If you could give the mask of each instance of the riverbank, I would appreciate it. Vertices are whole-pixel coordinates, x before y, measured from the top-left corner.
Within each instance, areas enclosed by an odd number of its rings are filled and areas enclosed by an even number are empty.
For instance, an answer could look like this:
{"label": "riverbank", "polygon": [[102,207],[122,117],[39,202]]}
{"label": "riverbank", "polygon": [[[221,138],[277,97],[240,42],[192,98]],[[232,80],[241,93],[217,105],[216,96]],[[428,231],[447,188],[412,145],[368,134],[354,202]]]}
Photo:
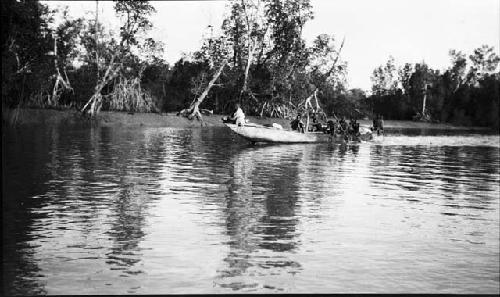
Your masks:
{"label": "riverbank", "polygon": [[[91,121],[87,118],[81,115],[78,111],[72,110],[36,109],[2,109],[2,122],[5,124],[14,124],[18,126],[41,125],[73,124],[88,125],[97,125],[105,127],[164,127],[187,128],[212,127],[220,127],[224,126],[221,120],[222,115],[207,115],[203,116],[203,124],[196,120],[189,120],[184,117],[175,115],[177,113],[135,113],[104,111],[99,114],[95,120]],[[492,130],[485,127],[471,127],[457,126],[446,123],[432,123],[409,121],[386,120],[384,127],[387,129],[431,129],[460,130],[464,129],[471,130]],[[278,123],[285,128],[289,127],[290,120],[275,118],[264,118],[249,116],[248,120],[255,123],[262,124]],[[372,122],[369,120],[360,120],[361,125],[371,126]]]}

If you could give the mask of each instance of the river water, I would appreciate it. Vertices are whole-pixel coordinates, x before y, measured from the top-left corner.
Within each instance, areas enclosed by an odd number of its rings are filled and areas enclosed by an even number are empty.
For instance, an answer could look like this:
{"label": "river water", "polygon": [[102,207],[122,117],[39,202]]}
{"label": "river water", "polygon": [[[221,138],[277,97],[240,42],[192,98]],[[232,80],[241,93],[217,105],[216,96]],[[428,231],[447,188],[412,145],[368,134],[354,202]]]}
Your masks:
{"label": "river water", "polygon": [[84,128],[62,126],[22,129],[4,129],[2,142],[3,192],[3,294],[171,294],[216,293],[499,293],[499,134],[488,135],[462,131],[454,132],[409,130],[390,133],[371,142],[351,145],[323,144],[252,146],[225,128],[181,129],[159,128]]}

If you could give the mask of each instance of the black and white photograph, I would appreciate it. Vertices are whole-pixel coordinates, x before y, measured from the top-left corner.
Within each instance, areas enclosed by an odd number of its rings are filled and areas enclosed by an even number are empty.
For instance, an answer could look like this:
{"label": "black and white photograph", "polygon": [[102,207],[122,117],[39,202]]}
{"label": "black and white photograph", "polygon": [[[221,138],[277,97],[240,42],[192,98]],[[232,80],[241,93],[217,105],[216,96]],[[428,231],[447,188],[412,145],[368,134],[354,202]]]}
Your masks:
{"label": "black and white photograph", "polygon": [[2,296],[79,295],[303,294],[500,294],[500,0],[95,0],[81,1],[1,0],[2,103]]}

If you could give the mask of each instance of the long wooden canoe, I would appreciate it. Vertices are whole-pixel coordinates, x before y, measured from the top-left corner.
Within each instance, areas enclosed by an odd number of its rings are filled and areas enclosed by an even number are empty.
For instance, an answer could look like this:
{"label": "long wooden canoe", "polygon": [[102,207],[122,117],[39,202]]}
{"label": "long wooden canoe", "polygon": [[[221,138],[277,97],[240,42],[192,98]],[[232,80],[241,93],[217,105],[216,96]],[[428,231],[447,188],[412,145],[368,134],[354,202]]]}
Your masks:
{"label": "long wooden canoe", "polygon": [[[274,127],[270,127],[252,123],[247,123],[243,126],[238,126],[234,124],[225,123],[225,125],[238,135],[254,143],[260,142],[281,143],[307,143],[330,142],[346,142],[341,134],[334,136],[330,134],[326,134],[322,132],[316,132],[302,133],[295,131],[282,129]],[[373,138],[371,130],[365,127],[360,127],[360,135],[357,139],[349,141],[365,141],[370,140]]]}

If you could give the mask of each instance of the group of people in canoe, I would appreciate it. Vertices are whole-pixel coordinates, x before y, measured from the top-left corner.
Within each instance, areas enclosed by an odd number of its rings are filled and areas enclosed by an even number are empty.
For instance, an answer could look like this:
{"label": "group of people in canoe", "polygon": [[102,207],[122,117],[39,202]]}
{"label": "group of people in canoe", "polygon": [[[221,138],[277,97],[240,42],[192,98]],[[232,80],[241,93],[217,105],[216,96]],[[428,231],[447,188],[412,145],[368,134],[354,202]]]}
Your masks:
{"label": "group of people in canoe", "polygon": [[[326,134],[330,134],[338,137],[342,137],[347,140],[359,137],[360,133],[360,125],[355,118],[351,118],[348,122],[345,117],[339,118],[341,119],[335,118],[335,120],[329,120],[324,124],[318,121],[316,114],[312,114],[312,125],[308,132],[322,132]],[[222,118],[223,122],[235,124],[239,126],[244,126],[246,122],[245,115],[241,108],[240,103],[235,105],[236,111],[230,116]],[[291,129],[303,133],[305,132],[305,125],[300,114],[295,119],[290,122]],[[373,120],[372,131],[377,131],[377,134],[383,133],[383,116],[377,114]]]}
{"label": "group of people in canoe", "polygon": [[[313,114],[312,119],[312,125],[308,132],[322,132],[326,134],[330,134],[338,137],[342,137],[346,139],[352,139],[360,136],[360,125],[355,118],[351,118],[348,122],[345,117],[339,118],[341,119],[336,118],[335,120],[328,120],[326,124],[317,121],[317,118],[315,114]],[[291,122],[291,129],[303,133],[305,132],[305,125],[302,119],[301,115],[297,115],[296,119]]]}

